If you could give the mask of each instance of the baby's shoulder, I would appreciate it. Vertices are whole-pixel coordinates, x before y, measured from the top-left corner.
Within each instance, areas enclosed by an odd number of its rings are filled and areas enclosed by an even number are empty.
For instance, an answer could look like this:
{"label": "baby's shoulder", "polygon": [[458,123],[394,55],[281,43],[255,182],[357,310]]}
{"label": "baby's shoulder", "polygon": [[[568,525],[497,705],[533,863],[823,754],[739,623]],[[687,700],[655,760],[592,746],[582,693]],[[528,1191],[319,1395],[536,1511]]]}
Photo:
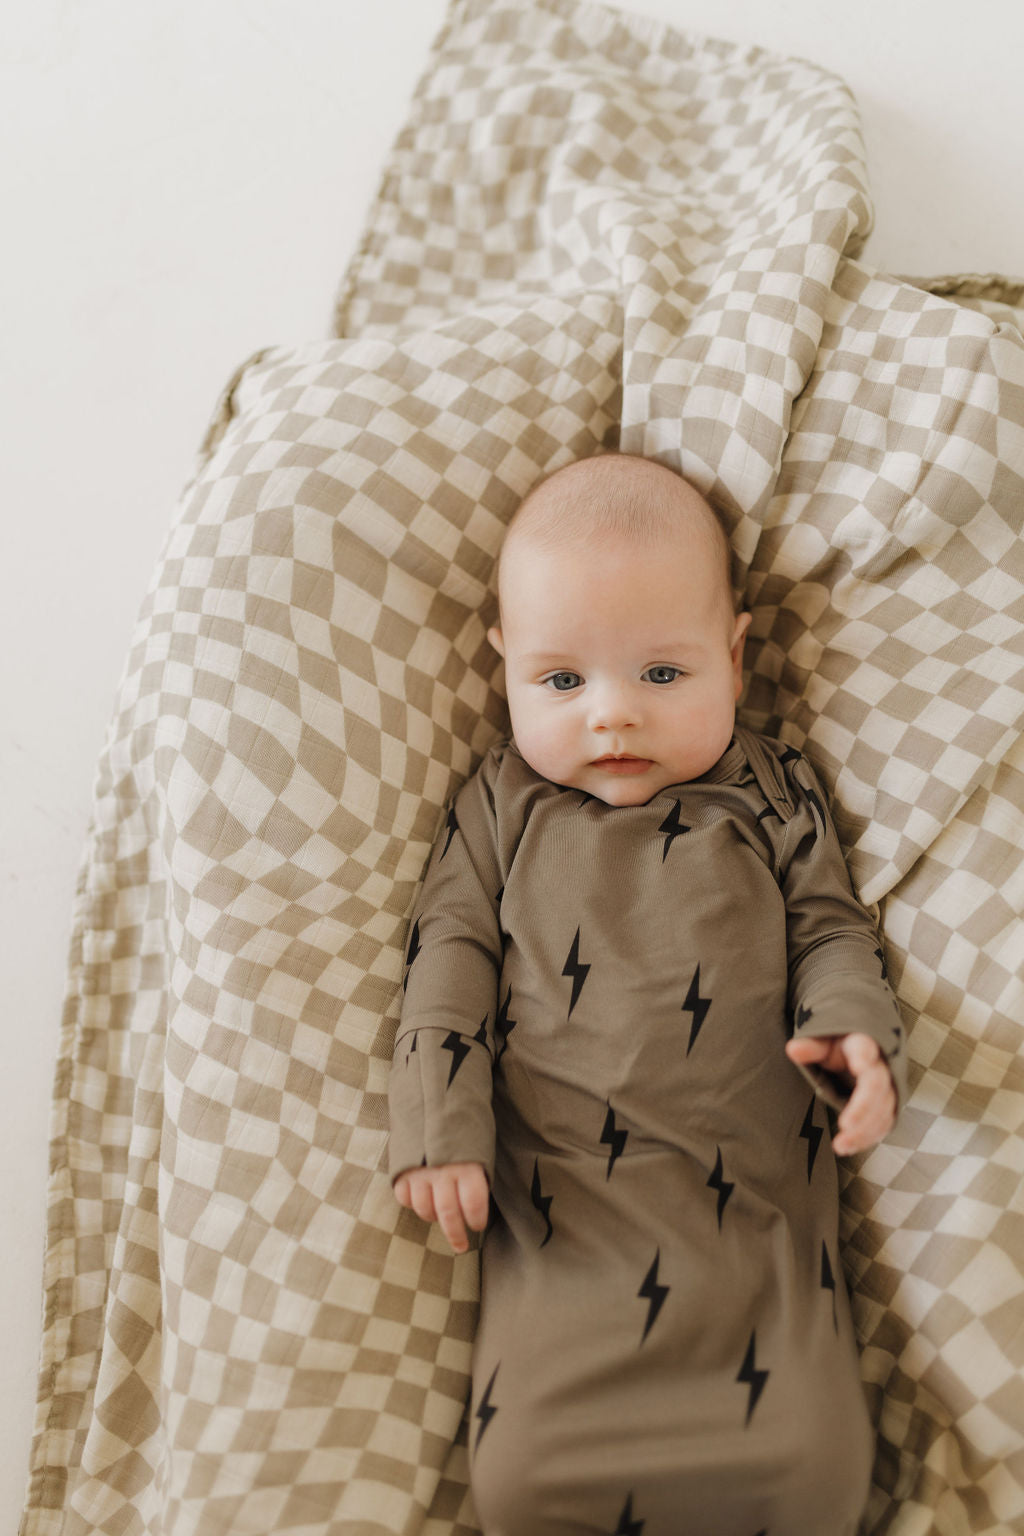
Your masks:
{"label": "baby's shoulder", "polygon": [[824,792],[818,776],[805,754],[790,742],[738,727],[736,733],[750,769],[761,791],[785,824],[803,807],[809,804],[813,807],[824,802]]}
{"label": "baby's shoulder", "polygon": [[473,799],[487,802],[495,816],[504,818],[517,815],[525,817],[539,794],[557,794],[557,788],[539,776],[526,762],[510,738],[503,738],[493,743],[487,750],[475,771],[458,792],[455,801]]}

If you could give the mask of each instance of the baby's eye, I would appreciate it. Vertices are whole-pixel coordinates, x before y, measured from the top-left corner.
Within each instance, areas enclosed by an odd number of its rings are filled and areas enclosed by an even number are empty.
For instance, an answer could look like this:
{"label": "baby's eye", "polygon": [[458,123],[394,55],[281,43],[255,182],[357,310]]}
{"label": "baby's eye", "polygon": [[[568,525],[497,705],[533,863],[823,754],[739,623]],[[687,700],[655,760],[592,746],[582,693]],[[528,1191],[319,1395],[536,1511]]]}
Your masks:
{"label": "baby's eye", "polygon": [[681,669],[667,665],[658,665],[648,669],[643,675],[644,679],[657,684],[666,684],[674,682],[682,674]]}
{"label": "baby's eye", "polygon": [[579,674],[569,671],[561,671],[553,674],[543,681],[555,690],[565,692],[571,691],[581,685],[582,679]]}

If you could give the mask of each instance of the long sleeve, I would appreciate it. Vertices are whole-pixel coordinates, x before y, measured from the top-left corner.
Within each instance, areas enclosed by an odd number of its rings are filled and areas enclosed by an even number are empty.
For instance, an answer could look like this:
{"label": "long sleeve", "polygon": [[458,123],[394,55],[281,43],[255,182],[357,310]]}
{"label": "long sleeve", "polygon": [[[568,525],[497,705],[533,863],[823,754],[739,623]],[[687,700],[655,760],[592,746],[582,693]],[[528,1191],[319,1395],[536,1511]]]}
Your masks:
{"label": "long sleeve", "polygon": [[434,848],[411,922],[403,1003],[389,1082],[391,1178],[411,1167],[475,1160],[493,1177],[495,1130],[491,1104],[492,1068],[501,1019],[498,992],[503,947],[498,912],[501,882],[490,780],[495,761],[493,753],[454,798]]}
{"label": "long sleeve", "polygon": [[[857,1032],[874,1038],[891,1070],[900,1106],[906,1095],[905,1033],[898,1004],[886,978],[884,955],[875,921],[856,898],[824,792],[807,760],[790,749],[780,759],[795,813],[786,825],[779,873],[786,902],[790,998],[795,1036],[819,1038]],[[801,1068],[823,1098],[839,1108],[846,1100],[832,1076],[812,1067]]]}

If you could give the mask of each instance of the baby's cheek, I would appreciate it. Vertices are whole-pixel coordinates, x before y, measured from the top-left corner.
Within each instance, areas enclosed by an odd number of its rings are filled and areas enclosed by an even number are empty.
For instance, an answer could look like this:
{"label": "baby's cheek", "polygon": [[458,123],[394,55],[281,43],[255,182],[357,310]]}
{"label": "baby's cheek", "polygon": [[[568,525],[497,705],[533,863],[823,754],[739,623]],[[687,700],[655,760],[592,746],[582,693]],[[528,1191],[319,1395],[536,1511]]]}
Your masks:
{"label": "baby's cheek", "polygon": [[537,727],[529,721],[519,721],[513,720],[513,733],[515,742],[523,758],[533,770],[541,776],[557,783],[562,781],[562,774],[565,768],[564,757],[550,731]]}
{"label": "baby's cheek", "polygon": [[571,746],[572,732],[566,719],[556,718],[553,711],[541,707],[546,700],[537,701],[512,699],[510,710],[515,743],[525,760],[535,771],[543,776],[559,782],[559,773],[572,766]]}

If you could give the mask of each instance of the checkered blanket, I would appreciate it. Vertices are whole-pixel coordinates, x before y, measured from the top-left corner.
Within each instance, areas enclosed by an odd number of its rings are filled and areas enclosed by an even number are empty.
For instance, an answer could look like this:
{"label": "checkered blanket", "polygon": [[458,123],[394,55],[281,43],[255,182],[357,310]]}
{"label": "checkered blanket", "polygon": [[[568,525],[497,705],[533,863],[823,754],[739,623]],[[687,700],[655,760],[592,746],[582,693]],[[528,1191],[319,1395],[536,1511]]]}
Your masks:
{"label": "checkered blanket", "polygon": [[910,1026],[912,1090],[896,1132],[846,1171],[842,1237],[879,1449],[867,1531],[917,1536],[1021,1531],[1024,1518],[1024,1074],[1020,1053],[1024,1002],[1024,354],[1020,289],[996,279],[915,284],[876,274],[855,259],[871,220],[856,110],[842,83],[806,64],[689,37],[572,0],[457,0],[396,145],[340,303],[336,338],[262,352],[226,388],[145,602],[102,762],[78,898],[55,1101],[40,1405],[25,1534],[474,1536],[460,1433],[476,1304],[476,1268],[394,1203],[385,1171],[385,1090],[408,913],[444,801],[506,725],[500,676],[486,642],[492,560],[511,509],[543,472],[609,446],[681,468],[718,503],[733,527],[737,584],[754,616],[744,722],[804,748],[829,786],[859,891],[882,910],[890,968]]}

